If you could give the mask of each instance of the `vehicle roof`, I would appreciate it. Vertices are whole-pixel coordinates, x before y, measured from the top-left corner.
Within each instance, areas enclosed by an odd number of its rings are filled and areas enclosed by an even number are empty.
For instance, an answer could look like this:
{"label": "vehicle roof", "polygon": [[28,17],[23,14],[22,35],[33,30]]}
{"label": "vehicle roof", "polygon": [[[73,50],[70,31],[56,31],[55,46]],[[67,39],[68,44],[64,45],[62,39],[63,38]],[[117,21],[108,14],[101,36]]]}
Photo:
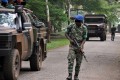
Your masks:
{"label": "vehicle roof", "polygon": [[104,14],[86,14],[85,17],[88,16],[95,16],[104,17],[108,17]]}

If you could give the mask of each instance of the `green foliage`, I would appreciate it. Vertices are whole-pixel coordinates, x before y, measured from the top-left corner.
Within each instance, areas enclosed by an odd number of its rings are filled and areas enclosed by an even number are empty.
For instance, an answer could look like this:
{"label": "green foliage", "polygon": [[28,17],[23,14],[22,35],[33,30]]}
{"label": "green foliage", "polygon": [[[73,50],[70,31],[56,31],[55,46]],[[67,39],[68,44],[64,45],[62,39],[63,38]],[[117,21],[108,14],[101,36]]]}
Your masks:
{"label": "green foliage", "polygon": [[[120,4],[118,4],[116,0],[70,0],[71,4],[76,8],[80,7],[81,5],[81,7],[84,11],[97,13],[102,14],[100,13],[105,14],[108,16],[108,21],[113,23],[118,20],[117,13],[116,15],[117,11],[117,8],[120,8]],[[66,0],[48,0],[49,2],[50,17],[51,23],[55,30],[59,30],[60,32],[62,25],[62,23],[67,21],[68,19],[66,14],[64,13],[67,12],[67,8],[66,7],[68,3],[68,1]],[[30,8],[39,18],[40,19],[44,21],[46,21],[47,16],[46,15],[46,5],[45,0],[29,0],[27,5],[26,7]]]}
{"label": "green foliage", "polygon": [[63,9],[62,9],[57,6],[52,6],[51,4],[50,8],[50,12],[52,27],[53,25],[55,29],[59,31],[60,31],[62,27],[62,23],[66,21],[67,19],[67,18],[66,14],[65,14]]}
{"label": "green foliage", "polygon": [[55,0],[57,1],[53,0],[49,0],[49,1],[51,4],[59,6],[61,8],[66,8],[64,6],[65,0]]}
{"label": "green foliage", "polygon": [[65,6],[63,4],[64,0],[59,0],[55,1],[53,0],[49,0],[51,3],[51,5],[49,5],[50,9],[51,22],[53,27],[54,27],[56,33],[56,29],[57,31],[61,31],[62,25],[62,23],[67,21],[67,14],[66,16],[65,11],[63,6]]}
{"label": "green foliage", "polygon": [[[49,2],[48,6],[49,4],[50,18],[51,24],[55,29],[59,31],[60,29],[61,31],[62,23],[65,22],[67,19],[67,17],[65,13],[64,14],[64,9],[61,7],[62,5],[61,6],[62,2],[61,1],[57,1],[58,4],[59,3],[58,5],[57,3],[56,5],[56,1],[52,0],[48,0]],[[45,0],[30,0],[27,5],[26,7],[32,10],[39,18],[40,19],[46,23],[47,16],[46,15],[46,5]]]}
{"label": "green foliage", "polygon": [[54,39],[50,41],[52,42],[47,44],[47,49],[52,49],[64,46],[69,44],[69,41],[66,39]]}
{"label": "green foliage", "polygon": [[32,10],[34,13],[35,14],[40,18],[38,19],[46,20],[46,10],[45,1],[41,0],[29,0],[29,1],[26,7]]}

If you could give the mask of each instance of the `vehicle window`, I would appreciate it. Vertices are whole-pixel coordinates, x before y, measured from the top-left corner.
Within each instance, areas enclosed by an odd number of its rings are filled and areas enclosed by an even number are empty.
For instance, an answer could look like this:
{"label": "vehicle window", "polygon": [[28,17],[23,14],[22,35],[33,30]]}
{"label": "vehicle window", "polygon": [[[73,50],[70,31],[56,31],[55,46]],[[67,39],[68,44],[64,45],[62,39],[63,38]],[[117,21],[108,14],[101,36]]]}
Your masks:
{"label": "vehicle window", "polygon": [[104,22],[104,18],[85,18],[85,23],[103,23]]}
{"label": "vehicle window", "polygon": [[4,13],[5,12],[0,12],[0,25],[4,27],[12,28],[16,28],[15,21],[16,16],[17,18],[17,14],[15,13],[6,12]]}

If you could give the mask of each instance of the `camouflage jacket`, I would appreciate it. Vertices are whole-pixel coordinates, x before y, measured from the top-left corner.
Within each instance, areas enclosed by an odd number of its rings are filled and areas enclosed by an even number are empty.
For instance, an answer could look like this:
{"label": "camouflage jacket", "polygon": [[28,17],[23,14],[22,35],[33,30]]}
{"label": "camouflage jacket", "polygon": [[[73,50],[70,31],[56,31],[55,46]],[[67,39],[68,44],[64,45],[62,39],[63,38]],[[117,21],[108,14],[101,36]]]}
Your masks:
{"label": "camouflage jacket", "polygon": [[82,27],[78,27],[74,24],[72,24],[68,26],[66,31],[67,35],[71,36],[72,35],[75,37],[78,42],[79,42],[86,39],[87,37],[87,29],[85,25],[80,26]]}

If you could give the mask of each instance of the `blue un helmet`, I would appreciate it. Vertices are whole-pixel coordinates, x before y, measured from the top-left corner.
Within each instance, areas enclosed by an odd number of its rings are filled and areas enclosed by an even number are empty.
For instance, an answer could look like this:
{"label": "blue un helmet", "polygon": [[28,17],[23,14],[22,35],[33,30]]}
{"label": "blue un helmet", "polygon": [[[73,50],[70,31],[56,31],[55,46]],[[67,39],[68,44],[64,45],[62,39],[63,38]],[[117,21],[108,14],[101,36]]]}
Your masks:
{"label": "blue un helmet", "polygon": [[74,15],[75,22],[83,22],[84,20],[84,16],[79,14],[75,16]]}

